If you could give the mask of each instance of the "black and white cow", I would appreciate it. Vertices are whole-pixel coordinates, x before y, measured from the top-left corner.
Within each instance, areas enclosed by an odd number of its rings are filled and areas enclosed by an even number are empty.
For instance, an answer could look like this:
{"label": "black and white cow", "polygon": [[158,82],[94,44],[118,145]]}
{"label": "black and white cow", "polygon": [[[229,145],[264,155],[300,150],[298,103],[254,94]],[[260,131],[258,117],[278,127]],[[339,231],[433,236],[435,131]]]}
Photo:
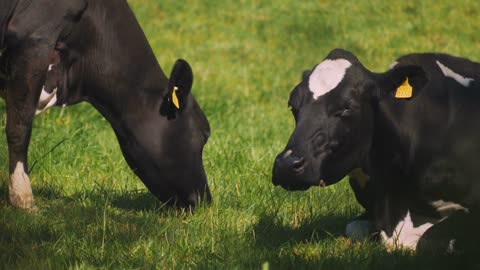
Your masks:
{"label": "black and white cow", "polygon": [[[397,245],[415,249],[421,236],[428,230],[447,223],[442,221],[449,216],[456,216],[459,225],[465,219],[467,224],[479,224],[480,190],[480,86],[480,64],[448,55],[431,53],[406,55],[398,59],[386,73],[375,73],[366,69],[352,53],[336,48],[319,64],[310,71],[304,73],[304,78],[291,92],[289,104],[296,122],[295,128],[284,151],[277,156],[273,170],[273,183],[289,190],[303,190],[313,186],[326,186],[336,183],[351,172],[350,182],[358,201],[366,210],[366,215],[347,226],[346,234],[359,239],[374,231],[387,245]],[[455,239],[467,234],[461,229],[446,236],[449,240],[446,247]]]}
{"label": "black and white cow", "polygon": [[27,153],[34,116],[51,106],[63,106],[86,101],[92,104],[110,123],[117,137],[124,156],[130,167],[152,193],[162,200],[181,206],[195,206],[200,198],[210,201],[211,197],[202,162],[202,152],[210,132],[208,121],[190,92],[193,80],[192,70],[185,60],[176,61],[169,80],[160,67],[152,50],[134,15],[125,0],[0,0],[0,43],[1,47],[0,68],[3,75],[0,84],[4,89],[7,111],[7,135],[10,165],[9,198],[11,205],[21,208],[30,208],[35,205],[27,169]]}

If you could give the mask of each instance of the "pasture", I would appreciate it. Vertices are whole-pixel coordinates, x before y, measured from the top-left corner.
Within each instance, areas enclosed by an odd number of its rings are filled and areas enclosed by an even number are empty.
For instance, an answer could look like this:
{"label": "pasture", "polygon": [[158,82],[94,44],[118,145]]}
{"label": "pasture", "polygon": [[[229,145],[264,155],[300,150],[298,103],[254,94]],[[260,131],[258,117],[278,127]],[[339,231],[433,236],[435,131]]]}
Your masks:
{"label": "pasture", "polygon": [[[363,212],[357,204],[346,180],[337,185],[325,188],[312,188],[305,192],[288,192],[271,185],[271,172],[274,156],[283,149],[295,124],[286,104],[290,91],[300,79],[301,72],[320,62],[333,48],[338,47],[353,51],[366,67],[377,72],[384,71],[401,54],[429,51],[444,52],[480,61],[480,2],[476,0],[449,1],[445,0],[405,1],[343,1],[247,0],[229,1],[207,0],[129,0],[130,4],[142,26],[162,68],[168,75],[176,58],[188,59],[194,71],[193,93],[210,121],[212,135],[204,150],[204,163],[214,200],[211,205],[202,205],[193,213],[165,207],[148,192],[141,182],[130,170],[124,160],[109,124],[87,103],[65,108],[54,108],[38,116],[35,120],[29,155],[30,175],[38,213],[26,213],[7,206],[8,155],[5,135],[0,137],[0,269],[344,269],[449,269],[464,266],[474,268],[480,265],[453,257],[423,257],[407,251],[388,251],[376,243],[354,243],[342,236],[347,221]],[[5,129],[5,103],[1,101],[0,126]]]}

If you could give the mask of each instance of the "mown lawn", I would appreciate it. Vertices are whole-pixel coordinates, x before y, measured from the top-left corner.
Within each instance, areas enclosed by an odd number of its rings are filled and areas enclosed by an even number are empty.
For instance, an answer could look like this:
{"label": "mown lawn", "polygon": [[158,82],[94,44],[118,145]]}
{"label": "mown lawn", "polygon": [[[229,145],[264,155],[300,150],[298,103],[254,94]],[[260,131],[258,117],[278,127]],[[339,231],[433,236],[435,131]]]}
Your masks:
{"label": "mown lawn", "polygon": [[[472,262],[450,257],[421,257],[406,251],[389,252],[379,245],[372,243],[353,243],[342,236],[347,221],[361,212],[346,181],[328,188],[313,188],[305,192],[290,193],[271,185],[271,168],[275,155],[282,150],[295,124],[287,107],[288,94],[300,78],[301,72],[321,61],[332,48],[340,47],[353,51],[365,65],[375,71],[383,71],[400,55],[412,52],[435,51],[457,55],[480,61],[480,1],[423,0],[419,1],[346,0],[342,1],[250,0],[225,1],[213,0],[130,0],[131,4],[162,66],[168,75],[176,58],[188,59],[194,69],[195,79],[193,92],[210,121],[213,133],[204,151],[205,165],[214,200],[211,205],[201,205],[193,214],[166,208],[148,193],[141,182],[131,173],[122,157],[115,137],[107,122],[87,103],[63,109],[54,108],[36,118],[29,154],[30,165],[36,164],[31,173],[32,184],[39,213],[32,214],[7,207],[7,146],[5,136],[0,136],[0,176],[3,182],[0,188],[0,269],[83,269],[100,268],[123,269],[415,269],[463,269],[461,263],[473,268]],[[5,113],[2,113],[0,125],[5,126]]]}

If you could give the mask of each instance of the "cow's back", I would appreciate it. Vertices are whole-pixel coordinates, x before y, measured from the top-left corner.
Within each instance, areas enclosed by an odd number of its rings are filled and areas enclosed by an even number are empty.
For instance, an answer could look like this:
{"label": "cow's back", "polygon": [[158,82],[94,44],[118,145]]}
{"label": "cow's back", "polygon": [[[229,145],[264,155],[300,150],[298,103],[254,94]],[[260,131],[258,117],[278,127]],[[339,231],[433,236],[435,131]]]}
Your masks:
{"label": "cow's back", "polygon": [[397,132],[404,135],[408,141],[408,156],[402,159],[408,164],[407,172],[412,181],[417,183],[426,194],[435,194],[438,199],[448,200],[472,206],[476,205],[480,207],[480,182],[476,179],[480,173],[480,167],[477,163],[480,144],[480,64],[466,59],[438,53],[408,54],[397,60],[399,66],[410,65],[419,65],[425,70],[429,81],[417,97],[405,102],[392,102],[389,106],[395,106],[399,115],[397,119],[389,119],[399,123]]}

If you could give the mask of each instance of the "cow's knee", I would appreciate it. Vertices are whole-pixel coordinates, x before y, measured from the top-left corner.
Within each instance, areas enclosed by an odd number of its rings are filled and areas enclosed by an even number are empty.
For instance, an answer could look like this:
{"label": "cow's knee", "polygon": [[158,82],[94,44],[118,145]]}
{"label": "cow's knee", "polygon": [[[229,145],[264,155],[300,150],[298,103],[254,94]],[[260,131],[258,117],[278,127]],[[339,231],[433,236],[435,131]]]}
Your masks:
{"label": "cow's knee", "polygon": [[30,184],[30,180],[28,175],[25,171],[24,164],[21,162],[17,162],[16,166],[14,170],[10,175],[9,188],[9,200],[11,205],[18,208],[25,209],[32,209],[34,206],[34,202],[31,185]]}
{"label": "cow's knee", "polygon": [[353,240],[360,241],[364,241],[369,239],[371,235],[372,230],[372,226],[370,222],[367,220],[361,219],[357,219],[347,224],[345,231],[345,236]]}

